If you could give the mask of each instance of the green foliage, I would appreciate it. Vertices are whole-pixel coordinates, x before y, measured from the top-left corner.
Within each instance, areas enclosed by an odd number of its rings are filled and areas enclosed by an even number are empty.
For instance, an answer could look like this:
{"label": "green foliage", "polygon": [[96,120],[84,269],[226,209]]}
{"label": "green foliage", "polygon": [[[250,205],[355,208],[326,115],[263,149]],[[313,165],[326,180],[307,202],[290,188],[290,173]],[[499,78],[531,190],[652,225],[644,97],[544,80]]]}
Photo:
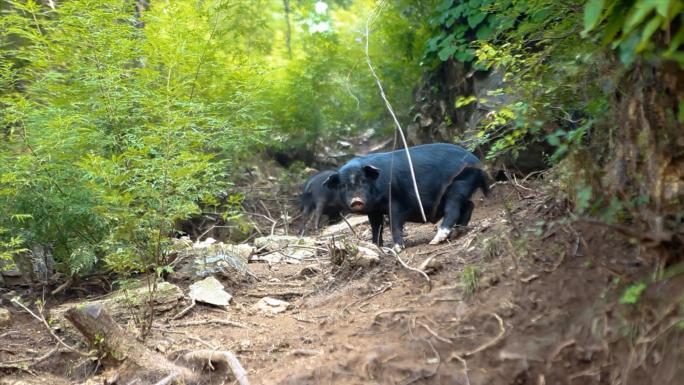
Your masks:
{"label": "green foliage", "polygon": [[642,293],[646,288],[646,283],[639,283],[630,286],[627,288],[619,300],[619,304],[636,304],[639,300]]}
{"label": "green foliage", "polygon": [[[327,10],[315,12],[315,1],[292,1],[287,15],[280,0],[227,0],[150,2],[150,7],[138,14],[129,0],[57,2],[55,8],[35,0],[11,0],[3,3],[0,27],[0,203],[7,211],[29,215],[22,223],[3,217],[0,226],[7,229],[7,253],[14,249],[20,236],[25,244],[50,244],[61,272],[80,275],[100,265],[121,273],[163,273],[174,224],[208,207],[242,228],[247,223],[236,216],[240,199],[227,193],[240,160],[266,145],[314,149],[322,141],[346,137],[368,127],[386,133],[393,127],[365,63],[363,26],[377,2],[370,0],[330,2]],[[407,121],[412,88],[421,73],[417,63],[427,31],[424,22],[430,5],[404,0],[388,3],[372,26],[369,53],[400,118]],[[285,16],[291,24],[290,51],[286,48]]]}
{"label": "green foliage", "polygon": [[[609,44],[613,49],[617,49],[621,61],[626,65],[630,65],[637,59],[637,55],[641,54],[647,57],[656,56],[675,61],[684,69],[684,52],[681,48],[684,41],[684,18],[682,14],[684,3],[678,0],[589,0],[585,6],[584,28],[583,35],[587,36],[594,32],[601,38],[603,44]],[[664,39],[663,36],[672,36]]]}
{"label": "green foliage", "polygon": [[428,22],[439,31],[433,37],[428,40],[424,58],[431,59],[435,54],[440,61],[446,61],[452,58],[461,62],[472,62],[475,58],[475,51],[470,43],[474,40],[486,40],[510,26],[510,20],[503,24],[499,13],[491,12],[495,7],[506,7],[510,6],[511,1],[498,2],[491,0],[443,0],[437,5],[435,14]]}
{"label": "green foliage", "polygon": [[0,272],[6,269],[12,268],[14,265],[14,257],[20,253],[27,251],[27,249],[23,248],[23,239],[18,236],[12,236],[8,234],[8,230],[0,227]]}
{"label": "green foliage", "polygon": [[[374,128],[381,135],[392,131],[393,125],[367,67],[364,53],[365,39],[364,32],[368,15],[377,7],[376,1],[359,0],[342,4],[330,4],[325,14],[316,14],[313,2],[301,2],[293,6],[292,22],[303,30],[292,35],[292,57],[280,58],[279,64],[269,74],[269,91],[266,97],[269,114],[275,117],[273,128],[279,135],[275,138],[287,148],[312,148]],[[402,121],[409,121],[408,111],[413,102],[412,89],[422,73],[416,62],[422,51],[421,42],[428,37],[423,22],[429,9],[426,5],[406,0],[386,2],[379,10],[380,14],[371,27],[369,54],[394,107]],[[318,23],[325,23],[328,29],[321,31]]]}
{"label": "green foliage", "polygon": [[258,30],[259,20],[245,19],[233,12],[237,9],[258,14],[252,2],[204,2],[201,6],[183,2],[156,3],[137,21],[128,1],[97,2],[78,0],[61,3],[55,10],[33,1],[14,1],[3,19],[2,37],[13,43],[3,51],[2,84],[3,89],[1,122],[6,139],[0,148],[0,204],[13,212],[29,213],[32,218],[19,225],[9,222],[2,223],[13,233],[24,233],[27,242],[51,244],[62,270],[72,273],[85,273],[102,259],[110,268],[123,273],[143,271],[165,264],[166,236],[172,232],[174,222],[199,211],[199,202],[212,199],[227,188],[226,171],[261,135],[266,118],[260,110],[258,82],[258,60],[241,57],[240,52],[269,49],[267,34],[250,36],[252,40],[236,35],[234,29]]}

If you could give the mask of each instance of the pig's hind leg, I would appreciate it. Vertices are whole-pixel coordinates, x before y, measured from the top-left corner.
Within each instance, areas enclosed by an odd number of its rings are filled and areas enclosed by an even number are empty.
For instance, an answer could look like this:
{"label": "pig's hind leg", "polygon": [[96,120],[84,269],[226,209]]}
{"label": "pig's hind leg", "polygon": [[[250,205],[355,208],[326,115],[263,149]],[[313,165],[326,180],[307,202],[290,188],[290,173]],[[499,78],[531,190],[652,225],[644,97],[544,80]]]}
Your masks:
{"label": "pig's hind leg", "polygon": [[460,187],[458,183],[454,183],[449,188],[445,194],[444,198],[445,202],[444,207],[444,218],[438,227],[438,231],[434,237],[430,242],[431,245],[435,245],[447,240],[452,231],[453,225],[465,225],[469,220],[473,210],[474,205],[468,199],[464,197],[459,188]]}

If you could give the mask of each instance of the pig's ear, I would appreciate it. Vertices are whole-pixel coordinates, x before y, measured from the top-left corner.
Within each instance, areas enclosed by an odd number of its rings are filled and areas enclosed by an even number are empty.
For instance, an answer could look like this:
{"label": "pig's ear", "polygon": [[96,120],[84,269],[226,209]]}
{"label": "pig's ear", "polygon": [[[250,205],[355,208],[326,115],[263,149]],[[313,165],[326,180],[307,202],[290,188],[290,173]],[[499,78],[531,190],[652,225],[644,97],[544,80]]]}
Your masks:
{"label": "pig's ear", "polygon": [[323,185],[331,189],[334,189],[338,187],[340,183],[340,178],[338,173],[334,173],[330,175],[329,175],[323,183]]}
{"label": "pig's ear", "polygon": [[364,167],[363,165],[363,170],[366,177],[372,180],[374,180],[378,178],[380,174],[380,169],[371,165],[365,165]]}

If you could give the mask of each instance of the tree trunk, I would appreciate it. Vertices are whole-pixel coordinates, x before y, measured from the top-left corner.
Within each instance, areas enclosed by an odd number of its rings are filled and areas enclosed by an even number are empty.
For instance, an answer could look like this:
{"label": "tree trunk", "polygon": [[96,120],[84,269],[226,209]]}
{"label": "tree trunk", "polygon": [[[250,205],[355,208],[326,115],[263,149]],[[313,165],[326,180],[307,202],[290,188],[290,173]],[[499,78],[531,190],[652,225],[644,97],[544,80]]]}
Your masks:
{"label": "tree trunk", "polygon": [[104,361],[113,364],[124,363],[125,373],[120,373],[120,379],[122,375],[133,380],[137,378],[143,380],[143,383],[156,381],[170,374],[177,374],[179,378],[188,379],[193,378],[193,373],[188,369],[174,364],[161,355],[148,349],[141,343],[124,332],[101,305],[94,304],[72,307],[65,313],[65,317],[85,336],[91,346],[95,347],[99,350]]}
{"label": "tree trunk", "polygon": [[290,13],[289,0],[283,0],[284,9],[286,24],[286,45],[288,53],[288,57],[291,59],[292,58],[291,39]]}

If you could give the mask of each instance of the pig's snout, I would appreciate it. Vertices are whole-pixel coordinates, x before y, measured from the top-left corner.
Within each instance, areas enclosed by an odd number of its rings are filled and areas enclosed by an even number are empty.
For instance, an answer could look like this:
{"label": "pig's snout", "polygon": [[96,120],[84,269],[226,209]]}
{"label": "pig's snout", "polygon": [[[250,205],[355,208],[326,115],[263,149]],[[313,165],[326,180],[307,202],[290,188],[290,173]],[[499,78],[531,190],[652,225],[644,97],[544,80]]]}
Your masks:
{"label": "pig's snout", "polygon": [[365,202],[361,198],[355,197],[351,199],[350,206],[350,207],[352,211],[359,212],[363,210],[365,206]]}

